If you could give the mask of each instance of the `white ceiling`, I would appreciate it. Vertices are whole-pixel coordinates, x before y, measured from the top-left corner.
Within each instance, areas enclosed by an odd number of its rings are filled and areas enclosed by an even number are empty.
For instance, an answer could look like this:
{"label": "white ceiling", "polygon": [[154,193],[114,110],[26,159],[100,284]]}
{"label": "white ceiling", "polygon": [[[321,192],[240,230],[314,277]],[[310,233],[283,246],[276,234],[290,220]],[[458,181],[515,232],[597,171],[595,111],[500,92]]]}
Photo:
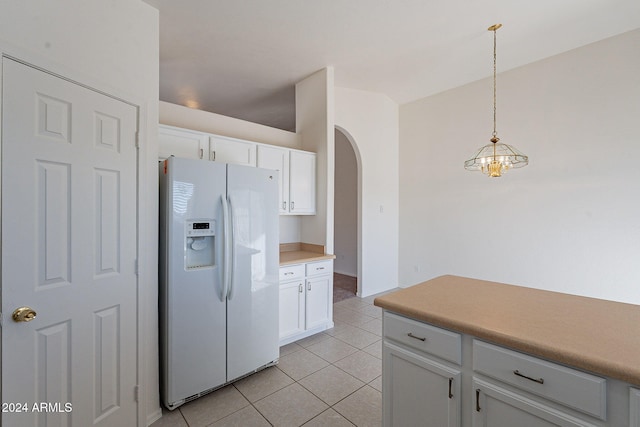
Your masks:
{"label": "white ceiling", "polygon": [[166,101],[289,130],[295,130],[295,83],[326,66],[334,66],[336,86],[383,93],[398,103],[402,104],[489,76],[492,72],[492,33],[486,28],[495,23],[504,24],[498,32],[498,73],[640,27],[640,0],[362,0],[144,0],[160,10],[160,99]]}

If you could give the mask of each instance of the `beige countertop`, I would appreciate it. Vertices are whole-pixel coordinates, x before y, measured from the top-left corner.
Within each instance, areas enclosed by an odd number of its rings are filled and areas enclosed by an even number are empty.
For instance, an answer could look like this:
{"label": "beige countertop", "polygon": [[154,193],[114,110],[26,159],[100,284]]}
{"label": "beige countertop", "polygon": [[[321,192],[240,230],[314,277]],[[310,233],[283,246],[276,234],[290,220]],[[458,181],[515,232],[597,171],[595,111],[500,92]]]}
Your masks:
{"label": "beige countertop", "polygon": [[640,385],[640,306],[504,284],[454,276],[441,276],[420,284],[376,298],[374,304],[384,309],[438,326],[470,335],[553,361],[614,378],[636,385]]}
{"label": "beige countertop", "polygon": [[330,259],[335,259],[335,255],[331,254],[326,254],[324,247],[325,246],[302,243],[289,243],[280,245],[280,266],[316,261]]}

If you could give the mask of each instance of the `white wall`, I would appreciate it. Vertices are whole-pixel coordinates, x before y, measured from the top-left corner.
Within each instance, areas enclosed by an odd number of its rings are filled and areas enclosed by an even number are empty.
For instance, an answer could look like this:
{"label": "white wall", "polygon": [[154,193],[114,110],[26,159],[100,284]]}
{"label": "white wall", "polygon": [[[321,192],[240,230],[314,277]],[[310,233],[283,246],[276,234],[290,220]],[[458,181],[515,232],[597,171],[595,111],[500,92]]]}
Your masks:
{"label": "white wall", "polygon": [[317,153],[316,160],[316,215],[301,217],[301,241],[305,243],[324,245],[327,253],[333,253],[334,170],[334,71],[332,67],[328,67],[317,72],[296,84],[296,133],[302,137],[302,149]]}
{"label": "white wall", "polygon": [[335,169],[334,214],[334,253],[336,257],[334,264],[334,271],[338,273],[357,277],[358,231],[358,166],[356,156],[350,142],[343,133],[336,129],[335,134]]}
{"label": "white wall", "polygon": [[463,163],[479,147],[488,143],[492,128],[492,93],[491,78],[401,106],[400,114],[400,285],[407,286],[444,274],[453,274],[638,304],[640,299],[640,170],[637,166],[640,155],[640,30],[631,32],[498,75],[498,133],[503,143],[514,145],[530,157],[530,165],[494,179],[463,169]]}
{"label": "white wall", "polygon": [[159,106],[159,123],[220,135],[291,148],[301,149],[301,137],[295,133],[247,121],[166,102],[160,101]]}
{"label": "white wall", "polygon": [[139,202],[141,258],[140,262],[141,340],[141,358],[142,362],[140,419],[142,424],[152,421],[160,415],[158,378],[157,273],[157,143],[156,139],[158,114],[159,54],[158,42],[159,36],[158,11],[141,1],[123,0],[63,0],[57,1],[35,0],[2,2],[0,17],[0,50],[28,62],[119,97],[140,107],[140,198]]}
{"label": "white wall", "polygon": [[399,142],[398,105],[386,96],[381,94],[343,88],[335,88],[335,124],[351,141],[355,148],[360,170],[359,184],[360,192],[359,210],[361,215],[359,251],[360,264],[358,267],[359,291],[363,297],[398,287],[398,228]]}

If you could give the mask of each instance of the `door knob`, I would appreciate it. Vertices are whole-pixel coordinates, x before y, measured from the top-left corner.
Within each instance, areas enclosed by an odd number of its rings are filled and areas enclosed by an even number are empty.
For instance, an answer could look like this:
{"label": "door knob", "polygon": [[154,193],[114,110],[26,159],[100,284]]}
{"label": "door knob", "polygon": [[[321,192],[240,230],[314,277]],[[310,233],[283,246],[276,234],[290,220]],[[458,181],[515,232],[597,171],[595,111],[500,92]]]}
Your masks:
{"label": "door knob", "polygon": [[15,322],[28,322],[32,320],[36,317],[36,312],[31,308],[27,306],[18,308],[13,312],[12,317]]}

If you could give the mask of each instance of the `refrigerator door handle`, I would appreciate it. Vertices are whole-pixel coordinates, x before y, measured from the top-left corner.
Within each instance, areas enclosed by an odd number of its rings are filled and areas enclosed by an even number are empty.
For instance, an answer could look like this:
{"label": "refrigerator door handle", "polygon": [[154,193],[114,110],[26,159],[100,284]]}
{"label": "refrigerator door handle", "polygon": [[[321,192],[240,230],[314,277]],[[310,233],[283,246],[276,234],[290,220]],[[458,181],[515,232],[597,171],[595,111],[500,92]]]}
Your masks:
{"label": "refrigerator door handle", "polygon": [[227,297],[230,280],[229,257],[230,253],[229,248],[230,235],[229,228],[229,207],[225,194],[221,196],[222,207],[223,229],[224,238],[222,248],[223,248],[222,267],[223,274],[222,283],[222,288],[221,301],[225,301]]}
{"label": "refrigerator door handle", "polygon": [[229,214],[229,238],[227,239],[229,247],[229,262],[229,282],[227,298],[229,300],[233,299],[234,283],[234,272],[236,265],[235,240],[235,225],[233,211],[233,204],[230,195],[228,200]]}

